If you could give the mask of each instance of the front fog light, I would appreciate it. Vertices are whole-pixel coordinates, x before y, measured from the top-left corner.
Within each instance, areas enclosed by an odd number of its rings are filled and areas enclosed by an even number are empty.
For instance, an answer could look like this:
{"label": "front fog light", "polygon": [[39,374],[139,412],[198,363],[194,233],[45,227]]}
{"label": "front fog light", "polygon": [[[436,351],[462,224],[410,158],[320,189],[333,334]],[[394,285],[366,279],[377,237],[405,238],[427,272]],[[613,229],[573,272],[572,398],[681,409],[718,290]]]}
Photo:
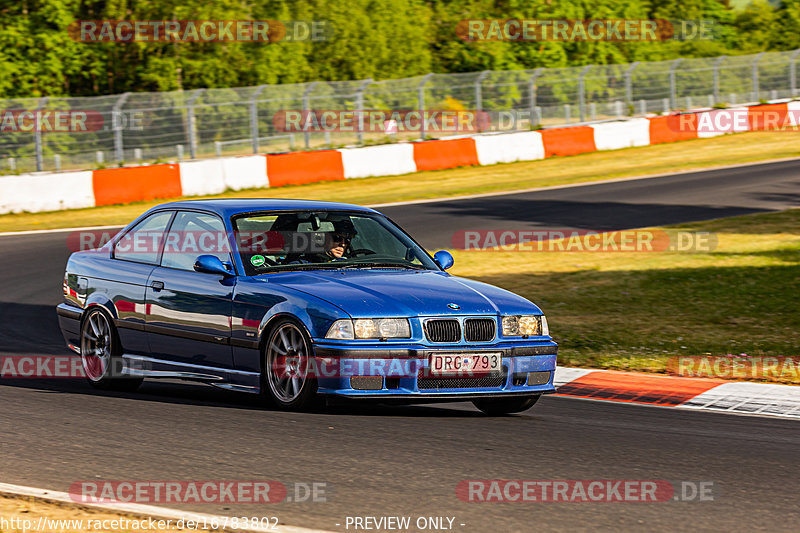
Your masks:
{"label": "front fog light", "polygon": [[329,329],[325,337],[331,339],[354,339],[354,333],[352,320],[347,319],[341,319],[334,322]]}

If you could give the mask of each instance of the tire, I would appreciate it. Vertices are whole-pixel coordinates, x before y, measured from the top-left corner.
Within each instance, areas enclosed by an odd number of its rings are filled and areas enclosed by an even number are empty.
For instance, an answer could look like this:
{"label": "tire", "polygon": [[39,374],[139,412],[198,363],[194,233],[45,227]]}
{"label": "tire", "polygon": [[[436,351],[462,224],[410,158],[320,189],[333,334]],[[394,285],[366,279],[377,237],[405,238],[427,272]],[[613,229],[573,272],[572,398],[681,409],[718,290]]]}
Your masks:
{"label": "tire", "polygon": [[317,392],[317,382],[309,373],[313,353],[310,339],[305,330],[297,321],[287,318],[277,320],[267,336],[263,351],[262,393],[270,403],[281,410],[296,411],[306,410],[318,407],[320,402]]}
{"label": "tire", "polygon": [[531,408],[538,400],[540,396],[535,396],[518,398],[484,399],[473,400],[473,404],[481,411],[490,416],[497,416],[521,412]]}
{"label": "tire", "polygon": [[89,309],[81,322],[80,346],[80,355],[85,375],[91,386],[98,389],[131,392],[137,390],[143,382],[143,378],[119,377],[120,371],[124,367],[121,346],[117,332],[112,321],[106,313],[97,306]]}

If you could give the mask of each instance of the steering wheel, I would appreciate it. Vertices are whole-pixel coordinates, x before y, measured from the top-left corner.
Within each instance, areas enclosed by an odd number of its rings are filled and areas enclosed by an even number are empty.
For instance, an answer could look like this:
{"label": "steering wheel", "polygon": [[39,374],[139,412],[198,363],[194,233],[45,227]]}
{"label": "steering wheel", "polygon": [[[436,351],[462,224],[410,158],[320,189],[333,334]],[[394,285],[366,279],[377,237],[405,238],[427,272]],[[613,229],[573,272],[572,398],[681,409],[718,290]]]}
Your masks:
{"label": "steering wheel", "polygon": [[377,253],[376,252],[370,249],[363,248],[359,248],[359,249],[352,250],[350,254],[352,258],[361,255],[374,255]]}

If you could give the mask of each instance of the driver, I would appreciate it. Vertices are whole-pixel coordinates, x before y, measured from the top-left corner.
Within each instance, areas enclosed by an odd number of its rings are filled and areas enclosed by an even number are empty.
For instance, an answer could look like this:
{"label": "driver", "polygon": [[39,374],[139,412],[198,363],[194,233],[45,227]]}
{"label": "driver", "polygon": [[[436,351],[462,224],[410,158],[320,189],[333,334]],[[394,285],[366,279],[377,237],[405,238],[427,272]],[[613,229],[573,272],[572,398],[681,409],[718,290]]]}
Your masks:
{"label": "driver", "polygon": [[347,219],[343,219],[333,222],[333,231],[325,233],[324,252],[314,257],[314,262],[328,262],[343,258],[350,247],[350,243],[357,233],[351,220]]}

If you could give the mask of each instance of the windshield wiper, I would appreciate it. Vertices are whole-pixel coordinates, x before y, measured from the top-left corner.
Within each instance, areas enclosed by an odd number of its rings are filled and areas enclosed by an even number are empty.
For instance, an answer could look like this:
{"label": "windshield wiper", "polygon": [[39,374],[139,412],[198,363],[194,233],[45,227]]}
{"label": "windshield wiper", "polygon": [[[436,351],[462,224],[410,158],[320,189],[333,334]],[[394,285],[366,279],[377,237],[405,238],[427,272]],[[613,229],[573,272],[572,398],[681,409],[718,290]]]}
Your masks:
{"label": "windshield wiper", "polygon": [[326,263],[297,263],[299,264],[283,265],[278,265],[272,266],[266,271],[257,273],[256,275],[261,275],[276,272],[283,272],[300,271],[330,269],[339,269],[344,267],[339,265]]}
{"label": "windshield wiper", "polygon": [[285,265],[279,265],[271,266],[268,271],[259,272],[254,275],[263,275],[273,273],[299,271],[322,270],[356,269],[377,268],[390,268],[420,270],[430,270],[423,266],[403,263],[381,262],[373,262],[351,263],[344,264],[337,262],[331,263],[304,263]]}
{"label": "windshield wiper", "polygon": [[353,263],[340,267],[344,268],[403,268],[415,270],[429,270],[423,266],[404,263],[380,262],[362,262],[360,263]]}

